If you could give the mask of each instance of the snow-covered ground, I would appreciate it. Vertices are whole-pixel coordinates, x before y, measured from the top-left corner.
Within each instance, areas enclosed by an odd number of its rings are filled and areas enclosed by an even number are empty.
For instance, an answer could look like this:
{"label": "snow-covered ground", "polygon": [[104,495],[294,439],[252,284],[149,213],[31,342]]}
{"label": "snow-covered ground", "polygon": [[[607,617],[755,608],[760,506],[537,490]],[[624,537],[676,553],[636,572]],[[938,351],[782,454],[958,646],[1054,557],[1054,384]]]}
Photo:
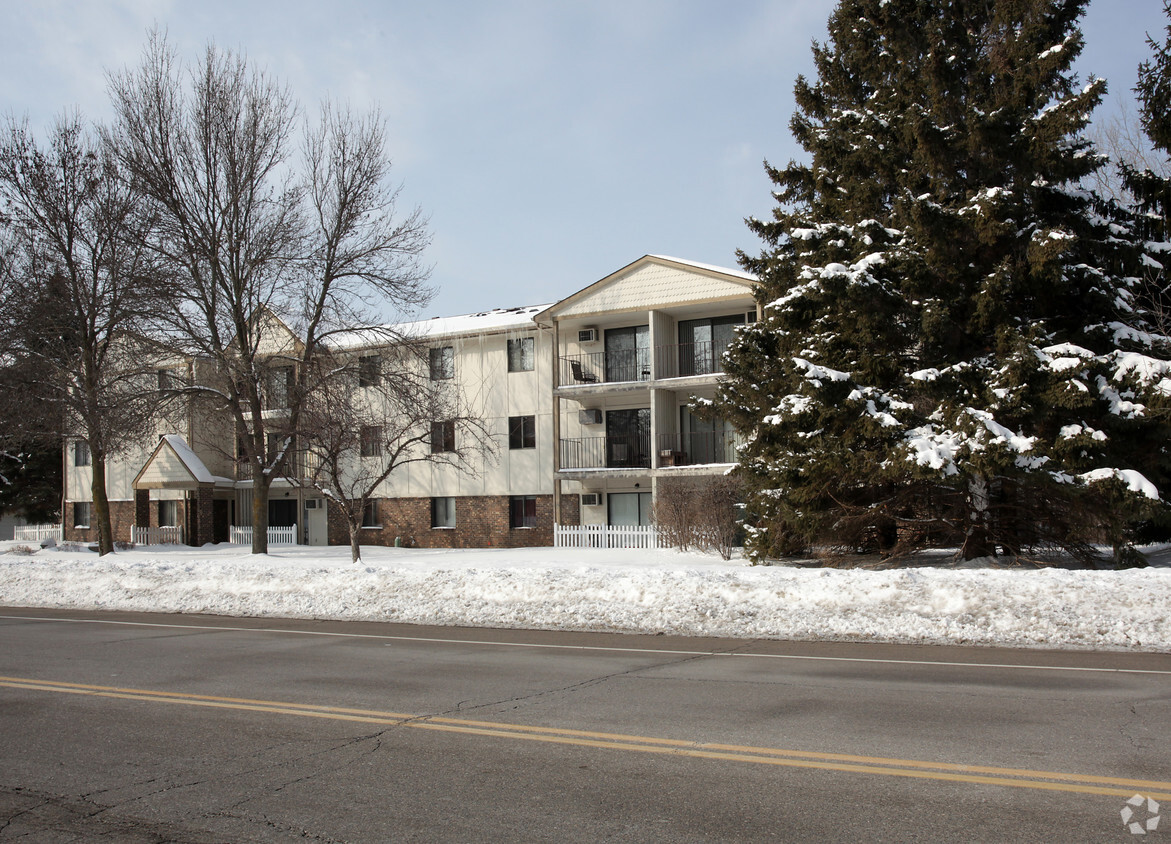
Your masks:
{"label": "snow-covered ground", "polygon": [[1171,566],[1115,572],[983,567],[926,566],[889,570],[746,566],[742,561],[722,562],[717,557],[673,551],[533,549],[437,550],[364,548],[362,563],[351,564],[347,548],[276,547],[270,555],[253,557],[237,546],[139,548],[102,557],[90,551],[56,548],[21,554],[16,542],[0,543],[0,606],[195,613],[241,616],[364,620],[426,624],[632,632],[748,638],[870,641],[1171,651]]}

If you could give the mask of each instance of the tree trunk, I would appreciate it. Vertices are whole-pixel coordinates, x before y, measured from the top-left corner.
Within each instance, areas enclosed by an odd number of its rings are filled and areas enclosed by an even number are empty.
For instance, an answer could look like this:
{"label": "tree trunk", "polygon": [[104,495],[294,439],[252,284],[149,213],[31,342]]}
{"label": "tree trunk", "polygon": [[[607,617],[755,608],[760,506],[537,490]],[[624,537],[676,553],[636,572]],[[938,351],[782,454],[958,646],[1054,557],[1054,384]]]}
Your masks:
{"label": "tree trunk", "polygon": [[349,529],[351,556],[352,562],[356,563],[360,561],[361,557],[360,545],[359,541],[360,535],[360,525],[351,520],[348,525]]}
{"label": "tree trunk", "polygon": [[270,482],[260,467],[254,466],[254,479],[252,505],[252,554],[267,554],[268,545],[267,534],[269,523],[269,510],[268,506]]}
{"label": "tree trunk", "polygon": [[92,457],[91,465],[92,471],[91,491],[92,503],[92,512],[91,519],[96,522],[98,530],[98,549],[99,555],[105,555],[113,552],[112,525],[109,504],[106,489],[106,466],[105,455],[91,449]]}
{"label": "tree trunk", "polygon": [[993,542],[991,527],[990,500],[988,479],[980,474],[969,479],[967,497],[968,523],[965,539],[961,552],[962,559],[967,560],[988,556],[995,556],[995,546]]}

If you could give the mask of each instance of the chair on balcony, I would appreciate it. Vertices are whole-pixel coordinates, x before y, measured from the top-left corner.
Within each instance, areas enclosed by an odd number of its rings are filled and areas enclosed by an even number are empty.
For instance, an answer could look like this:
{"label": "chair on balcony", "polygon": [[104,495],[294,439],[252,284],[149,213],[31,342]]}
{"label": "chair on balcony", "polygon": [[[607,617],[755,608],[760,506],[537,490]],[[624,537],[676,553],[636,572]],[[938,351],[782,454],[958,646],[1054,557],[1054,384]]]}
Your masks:
{"label": "chair on balcony", "polygon": [[592,373],[588,373],[584,371],[581,362],[576,360],[571,360],[570,364],[572,376],[575,381],[579,383],[597,383],[599,379],[597,375]]}

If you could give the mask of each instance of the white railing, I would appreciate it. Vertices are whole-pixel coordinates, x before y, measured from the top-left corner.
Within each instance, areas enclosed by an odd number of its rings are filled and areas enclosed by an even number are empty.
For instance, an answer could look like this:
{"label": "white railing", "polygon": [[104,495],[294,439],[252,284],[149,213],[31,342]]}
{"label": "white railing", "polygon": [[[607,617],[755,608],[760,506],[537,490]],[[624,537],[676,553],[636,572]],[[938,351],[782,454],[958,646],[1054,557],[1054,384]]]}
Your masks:
{"label": "white railing", "polygon": [[136,545],[184,544],[183,526],[134,526],[132,530],[132,541]]}
{"label": "white railing", "polygon": [[19,541],[40,542],[46,539],[52,539],[58,542],[62,541],[62,524],[37,524],[35,525],[19,525],[14,527],[14,539]]}
{"label": "white railing", "polygon": [[[297,529],[296,525],[284,527],[269,527],[267,531],[268,545],[297,545]],[[230,532],[229,541],[234,544],[252,545],[253,530],[252,526],[230,526]]]}
{"label": "white railing", "polygon": [[575,548],[612,548],[649,549],[667,546],[667,542],[655,526],[581,525],[576,526],[554,525],[554,547]]}

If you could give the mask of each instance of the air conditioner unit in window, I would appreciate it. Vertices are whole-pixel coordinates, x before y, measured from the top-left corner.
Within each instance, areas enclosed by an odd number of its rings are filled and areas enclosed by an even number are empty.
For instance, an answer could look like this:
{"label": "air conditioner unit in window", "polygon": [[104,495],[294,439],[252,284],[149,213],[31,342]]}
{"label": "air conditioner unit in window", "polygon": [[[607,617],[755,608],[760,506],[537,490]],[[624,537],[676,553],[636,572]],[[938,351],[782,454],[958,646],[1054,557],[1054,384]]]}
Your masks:
{"label": "air conditioner unit in window", "polygon": [[578,343],[596,343],[598,340],[598,329],[591,327],[578,330]]}
{"label": "air conditioner unit in window", "polygon": [[603,420],[602,415],[602,410],[597,408],[584,408],[579,410],[579,423],[585,425],[592,425],[601,424]]}
{"label": "air conditioner unit in window", "polygon": [[601,503],[601,494],[596,492],[592,493],[585,493],[581,494],[580,499],[581,506],[599,506]]}

